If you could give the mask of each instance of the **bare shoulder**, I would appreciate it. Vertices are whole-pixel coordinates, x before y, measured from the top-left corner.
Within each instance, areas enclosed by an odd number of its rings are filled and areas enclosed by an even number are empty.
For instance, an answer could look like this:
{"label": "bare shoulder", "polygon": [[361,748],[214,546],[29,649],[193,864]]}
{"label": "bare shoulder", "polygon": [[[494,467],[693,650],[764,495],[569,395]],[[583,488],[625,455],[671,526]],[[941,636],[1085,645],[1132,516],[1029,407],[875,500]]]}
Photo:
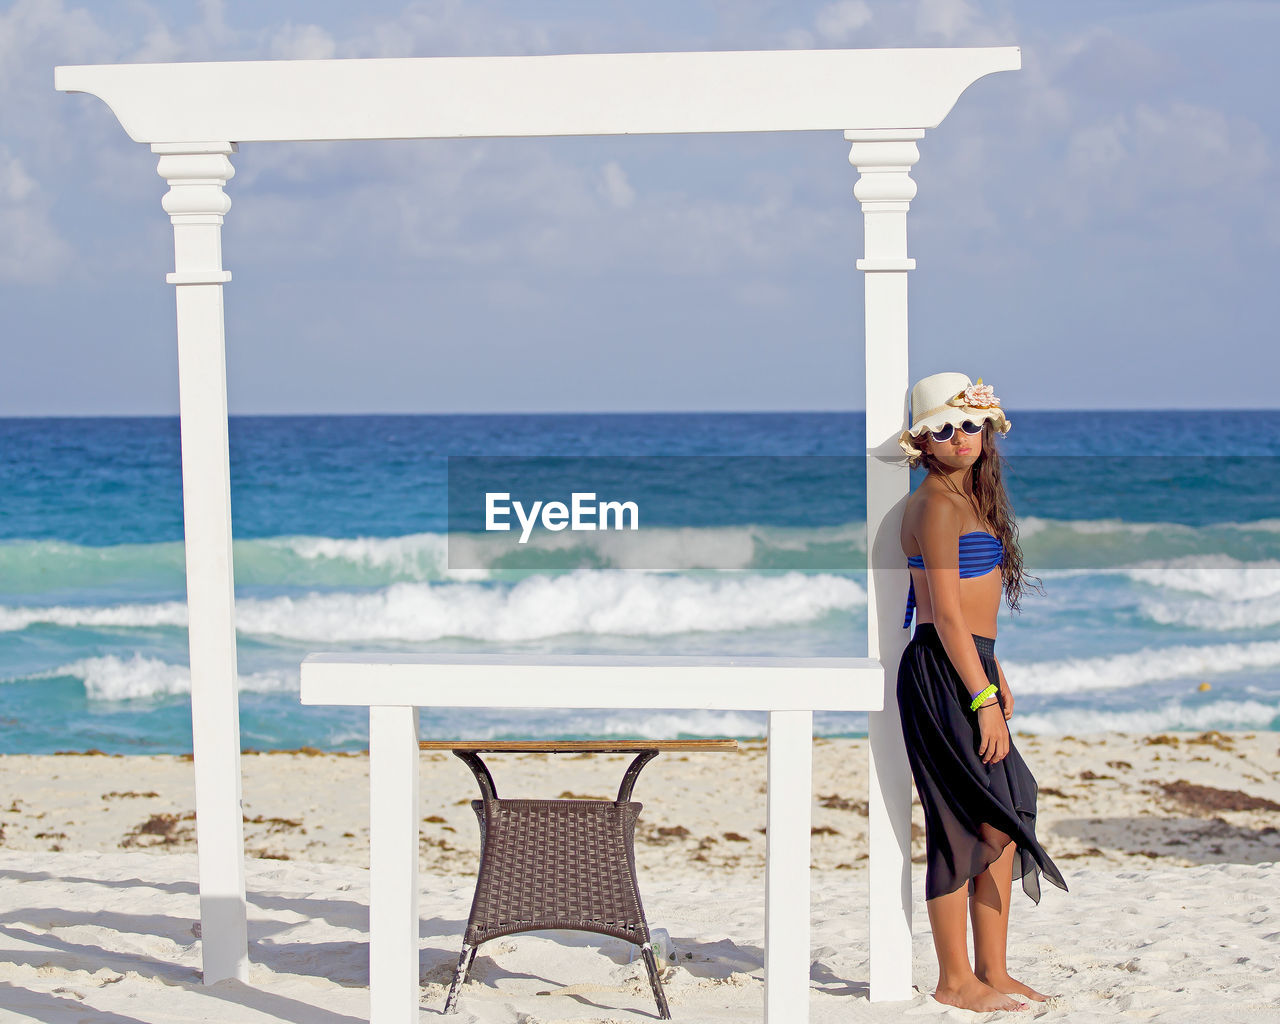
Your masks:
{"label": "bare shoulder", "polygon": [[900,540],[905,554],[918,555],[921,549],[920,538],[926,531],[931,534],[954,533],[958,538],[964,519],[965,511],[958,497],[944,487],[935,485],[928,478],[908,497],[904,510]]}

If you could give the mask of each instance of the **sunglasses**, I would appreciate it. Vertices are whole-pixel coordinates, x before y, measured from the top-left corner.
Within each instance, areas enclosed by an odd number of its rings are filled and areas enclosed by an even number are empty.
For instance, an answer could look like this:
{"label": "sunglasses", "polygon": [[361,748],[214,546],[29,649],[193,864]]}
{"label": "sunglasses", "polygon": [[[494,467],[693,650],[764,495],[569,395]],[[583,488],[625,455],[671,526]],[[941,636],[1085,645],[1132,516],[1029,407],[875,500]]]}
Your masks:
{"label": "sunglasses", "polygon": [[[953,424],[947,424],[938,431],[932,431],[931,436],[935,442],[942,443],[951,439],[955,429]],[[976,435],[982,432],[984,423],[967,420],[960,425],[964,432],[969,435]]]}

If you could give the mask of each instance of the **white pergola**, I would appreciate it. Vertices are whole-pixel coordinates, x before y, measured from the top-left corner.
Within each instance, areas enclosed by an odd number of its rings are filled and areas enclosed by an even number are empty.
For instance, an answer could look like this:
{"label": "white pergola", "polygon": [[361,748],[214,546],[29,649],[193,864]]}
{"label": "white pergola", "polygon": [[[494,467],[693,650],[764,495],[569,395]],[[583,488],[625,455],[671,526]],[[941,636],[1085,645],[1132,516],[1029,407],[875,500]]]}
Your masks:
{"label": "white pergola", "polygon": [[[312,656],[303,665],[303,701],[369,705],[371,714],[371,775],[387,787],[374,799],[371,860],[371,995],[374,1021],[417,1021],[416,706],[462,706],[443,694],[463,688],[466,706],[633,707],[743,707],[769,711],[769,815],[766,908],[766,1020],[807,1020],[810,766],[813,710],[863,708],[870,712],[870,999],[909,999],[911,971],[910,780],[894,694],[897,666],[907,638],[900,619],[908,582],[897,537],[910,480],[896,441],[905,423],[908,364],[906,215],[917,188],[910,176],[924,132],[940,124],[967,86],[989,73],[1021,68],[1018,47],[594,54],[552,56],[273,61],[71,66],[55,68],[55,88],[101,97],[134,141],[150,144],[169,189],[161,202],[174,228],[179,385],[204,982],[248,976],[224,336],[221,224],[232,203],[224,191],[239,142],[805,131],[842,131],[859,176],[853,190],[864,214],[865,329],[868,568],[868,659],[506,659]],[[641,686],[596,687],[601,672]],[[391,904],[412,893],[409,907]]]}

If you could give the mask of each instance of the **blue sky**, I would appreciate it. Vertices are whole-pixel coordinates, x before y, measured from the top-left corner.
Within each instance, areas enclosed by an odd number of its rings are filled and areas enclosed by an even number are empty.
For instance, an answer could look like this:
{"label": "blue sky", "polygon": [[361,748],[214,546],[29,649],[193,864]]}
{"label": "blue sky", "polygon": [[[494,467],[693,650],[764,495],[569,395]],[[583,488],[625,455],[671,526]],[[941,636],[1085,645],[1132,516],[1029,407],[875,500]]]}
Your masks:
{"label": "blue sky", "polygon": [[[1280,264],[1280,110],[1274,61],[1280,39],[1280,3],[917,0],[602,2],[199,2],[20,0],[0,9],[0,306],[4,311],[0,415],[172,414],[177,408],[171,234],[152,153],[129,139],[99,99],[52,90],[54,65],[143,61],[899,46],[1021,45],[1024,69],[979,80],[921,145],[909,231],[912,378],[947,369],[984,377],[1009,408],[1221,408],[1278,406],[1275,285]],[[845,409],[862,407],[861,215],[851,193],[855,175],[839,132],[761,135],[242,145],[224,234],[229,400],[232,413]]]}

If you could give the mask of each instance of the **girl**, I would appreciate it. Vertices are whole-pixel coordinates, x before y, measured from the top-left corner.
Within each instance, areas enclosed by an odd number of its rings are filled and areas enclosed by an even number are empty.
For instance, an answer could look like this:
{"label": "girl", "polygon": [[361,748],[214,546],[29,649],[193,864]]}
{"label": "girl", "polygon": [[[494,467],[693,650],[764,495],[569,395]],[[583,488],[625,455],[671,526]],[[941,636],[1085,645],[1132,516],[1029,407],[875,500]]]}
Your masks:
{"label": "girl", "polygon": [[[929,474],[907,501],[900,535],[912,579],[904,628],[909,628],[914,607],[918,623],[899,664],[897,697],[908,758],[926,822],[926,901],[940,971],[935,1000],[976,1011],[1029,1009],[1014,994],[1042,1002],[1047,997],[1009,975],[1005,961],[1012,876],[1019,876],[1025,893],[1039,903],[1039,872],[1065,891],[1067,884],[1035,837],[1037,783],[1013,743],[1007,724],[1015,703],[994,652],[997,614],[1003,593],[1017,611],[1024,576],[1013,516],[1004,488],[995,436],[1011,427],[990,387],[959,373],[939,373],[920,380],[911,392],[912,425],[899,440],[911,466],[924,464]],[[966,943],[966,904],[973,925],[975,963],[971,968]]]}

